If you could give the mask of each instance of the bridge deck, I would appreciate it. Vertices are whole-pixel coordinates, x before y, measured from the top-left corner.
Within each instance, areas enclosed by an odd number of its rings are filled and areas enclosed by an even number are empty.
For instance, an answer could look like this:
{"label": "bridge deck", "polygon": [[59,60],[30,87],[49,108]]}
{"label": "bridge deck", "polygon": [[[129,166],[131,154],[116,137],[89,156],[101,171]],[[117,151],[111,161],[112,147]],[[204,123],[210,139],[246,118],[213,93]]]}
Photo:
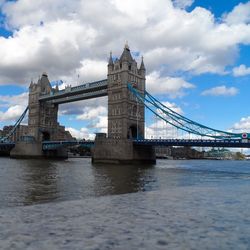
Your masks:
{"label": "bridge deck", "polygon": [[[162,146],[179,146],[200,147],[214,147],[235,148],[250,148],[250,142],[242,142],[242,140],[213,140],[209,139],[207,140],[203,140],[195,139],[197,140],[185,139],[140,139],[136,140],[134,140],[134,144],[137,145],[141,145]],[[63,147],[67,147],[76,145],[89,146],[93,146],[95,141],[89,140],[86,141],[44,141],[43,144],[43,149],[46,150],[53,150],[57,148]]]}
{"label": "bridge deck", "polygon": [[94,145],[94,141],[90,140],[85,140],[87,141],[81,140],[79,141],[75,140],[73,141],[46,141],[42,142],[43,151],[44,150],[54,150],[58,148],[65,147],[67,147],[79,145],[84,146],[89,146],[87,147]]}
{"label": "bridge deck", "polygon": [[241,140],[215,140],[207,139],[209,140],[195,139],[196,140],[188,139],[143,139],[141,140],[136,140],[135,139],[134,144],[139,145],[143,145],[164,146],[180,146],[201,147],[223,147],[228,148],[226,147],[233,148],[250,148],[250,142],[244,142]]}
{"label": "bridge deck", "polygon": [[55,104],[59,104],[77,101],[86,99],[95,98],[108,95],[107,94],[107,79],[106,79],[98,81],[89,83],[88,83],[74,87],[68,87],[53,94],[46,95],[42,95],[39,99],[39,101],[49,101]]}

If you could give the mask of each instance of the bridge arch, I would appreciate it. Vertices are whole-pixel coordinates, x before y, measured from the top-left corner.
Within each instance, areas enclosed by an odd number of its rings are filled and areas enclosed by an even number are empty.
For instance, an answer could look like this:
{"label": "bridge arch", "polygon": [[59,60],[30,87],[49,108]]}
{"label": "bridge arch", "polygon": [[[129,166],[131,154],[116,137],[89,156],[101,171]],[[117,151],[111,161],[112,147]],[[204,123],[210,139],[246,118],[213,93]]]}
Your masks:
{"label": "bridge arch", "polygon": [[130,126],[128,130],[128,138],[131,139],[136,139],[138,135],[137,126],[133,124],[133,125]]}
{"label": "bridge arch", "polygon": [[42,131],[42,141],[49,141],[51,136],[49,132],[47,131]]}

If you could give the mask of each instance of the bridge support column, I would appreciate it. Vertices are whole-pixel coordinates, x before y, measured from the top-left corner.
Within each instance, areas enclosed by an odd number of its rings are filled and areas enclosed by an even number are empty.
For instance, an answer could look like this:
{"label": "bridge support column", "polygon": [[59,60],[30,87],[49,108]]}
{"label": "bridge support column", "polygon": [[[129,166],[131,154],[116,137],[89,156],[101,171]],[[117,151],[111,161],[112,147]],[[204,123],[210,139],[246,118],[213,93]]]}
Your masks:
{"label": "bridge support column", "polygon": [[20,142],[16,142],[15,147],[10,153],[10,157],[13,158],[42,158],[43,154],[42,148],[42,144],[41,143],[33,142],[28,142],[18,141]]}
{"label": "bridge support column", "polygon": [[133,145],[133,141],[128,139],[121,139],[107,138],[104,136],[97,136],[95,141],[95,145],[92,151],[92,163],[100,163],[123,164],[155,164],[156,161],[154,147],[147,145]]}
{"label": "bridge support column", "polygon": [[12,149],[10,153],[10,157],[13,158],[33,159],[46,158],[60,159],[64,159],[68,158],[67,149],[62,148],[52,151],[43,151],[41,142],[33,142],[27,141],[29,142],[22,141],[20,141],[15,144],[15,148]]}

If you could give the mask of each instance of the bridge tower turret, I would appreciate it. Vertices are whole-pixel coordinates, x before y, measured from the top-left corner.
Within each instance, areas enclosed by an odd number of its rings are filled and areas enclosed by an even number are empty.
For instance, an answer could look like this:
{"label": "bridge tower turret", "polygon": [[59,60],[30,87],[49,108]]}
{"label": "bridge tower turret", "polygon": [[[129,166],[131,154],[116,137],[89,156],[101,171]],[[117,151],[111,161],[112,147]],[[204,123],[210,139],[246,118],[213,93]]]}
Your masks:
{"label": "bridge tower turret", "polygon": [[54,90],[52,88],[48,78],[47,73],[43,73],[41,78],[39,79],[37,83],[31,83],[29,87],[29,117],[28,122],[29,130],[29,134],[34,137],[36,141],[40,142],[44,140],[56,140],[56,129],[58,125],[57,120],[58,106],[47,102],[40,102],[39,99],[40,96],[46,94],[52,94]]}
{"label": "bridge tower turret", "polygon": [[128,89],[127,84],[129,83],[133,85],[140,92],[144,95],[145,87],[145,68],[143,60],[139,69],[138,69],[136,61],[132,58],[129,47],[126,43],[121,57],[113,62],[112,55],[110,57],[108,67],[108,138],[126,139],[137,138],[144,138],[144,126],[145,124],[144,107]]}

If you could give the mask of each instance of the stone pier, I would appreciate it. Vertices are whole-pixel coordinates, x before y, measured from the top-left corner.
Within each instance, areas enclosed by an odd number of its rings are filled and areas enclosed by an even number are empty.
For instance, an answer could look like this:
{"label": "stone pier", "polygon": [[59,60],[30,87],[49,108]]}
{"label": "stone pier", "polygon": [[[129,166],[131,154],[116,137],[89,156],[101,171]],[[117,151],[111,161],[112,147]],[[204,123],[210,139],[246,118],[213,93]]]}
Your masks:
{"label": "stone pier", "polygon": [[11,150],[10,155],[11,158],[35,159],[44,158],[66,159],[68,158],[68,154],[66,148],[57,149],[53,151],[43,151],[42,148],[42,143],[40,142],[30,142],[20,141],[15,144],[15,148]]}
{"label": "stone pier", "polygon": [[139,145],[133,145],[133,141],[130,139],[125,139],[121,140],[110,138],[106,138],[104,133],[100,136],[98,133],[95,140],[95,145],[92,151],[92,162],[95,163],[119,164],[155,164],[156,160],[155,155],[155,151],[153,147],[144,145],[143,146]]}

